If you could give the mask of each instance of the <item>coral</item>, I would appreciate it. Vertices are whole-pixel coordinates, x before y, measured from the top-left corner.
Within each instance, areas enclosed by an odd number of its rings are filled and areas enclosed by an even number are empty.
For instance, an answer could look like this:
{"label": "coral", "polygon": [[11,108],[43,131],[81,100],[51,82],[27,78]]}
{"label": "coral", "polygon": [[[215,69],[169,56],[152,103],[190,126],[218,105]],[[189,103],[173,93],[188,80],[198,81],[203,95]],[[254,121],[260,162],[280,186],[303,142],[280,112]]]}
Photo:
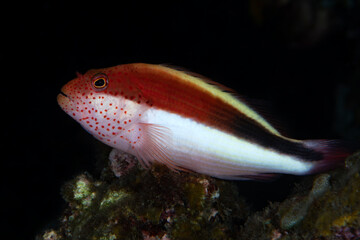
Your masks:
{"label": "coral", "polygon": [[243,197],[239,196],[237,187],[235,182],[221,180],[197,174],[184,172],[176,173],[161,165],[153,165],[150,170],[145,170],[136,165],[122,173],[119,178],[115,177],[110,166],[104,169],[100,177],[96,179],[85,173],[78,176],[64,185],[62,192],[64,198],[69,205],[63,214],[60,228],[56,230],[48,230],[36,239],[100,239],[104,240],[125,239],[160,239],[164,240],[177,239],[262,239],[284,240],[289,239],[318,239],[327,240],[348,239],[352,240],[359,239],[360,233],[360,154],[355,154],[347,159],[345,168],[314,176],[302,177],[303,181],[297,184],[291,195],[281,202],[271,202],[262,211],[252,212]]}
{"label": "coral", "polygon": [[109,153],[110,167],[111,169],[115,175],[115,176],[119,177],[129,172],[129,170],[135,166],[138,160],[133,156],[129,154],[116,149],[114,149]]}
{"label": "coral", "polygon": [[355,154],[347,159],[345,168],[336,170],[331,172],[315,176],[312,185],[309,185],[308,181],[304,180],[303,184],[299,185],[296,192],[281,203],[272,203],[261,212],[256,213],[249,217],[243,227],[241,236],[247,239],[334,239],[359,239],[360,219],[360,154]]}
{"label": "coral", "polygon": [[360,228],[356,229],[348,227],[339,227],[334,229],[335,235],[334,233],[335,238],[333,239],[344,240],[356,240],[360,239]]}
{"label": "coral", "polygon": [[55,240],[59,239],[58,236],[58,235],[55,230],[49,230],[47,231],[42,235],[42,239],[47,240]]}
{"label": "coral", "polygon": [[[330,174],[322,174],[315,179],[311,190],[307,197],[296,197],[290,200],[292,203],[290,207],[286,204],[283,204],[280,210],[280,212],[286,211],[282,214],[281,223],[281,228],[286,229],[290,229],[302,221],[306,217],[309,208],[313,202],[315,200],[324,194],[329,188],[329,182]],[[287,209],[285,210],[282,209],[284,207]]]}
{"label": "coral", "polygon": [[64,185],[62,192],[64,198],[68,204],[61,221],[60,229],[48,232],[38,239],[49,239],[50,233],[58,239],[99,239],[103,240],[120,239],[235,239],[237,228],[235,223],[244,221],[249,212],[247,205],[243,199],[239,197],[236,187],[232,182],[219,180],[205,176],[191,173],[176,173],[161,165],[155,165],[149,170],[143,170],[139,166],[135,166],[126,173],[122,173],[120,179],[113,176],[111,167],[104,170],[100,178],[96,180],[87,173],[78,176]]}

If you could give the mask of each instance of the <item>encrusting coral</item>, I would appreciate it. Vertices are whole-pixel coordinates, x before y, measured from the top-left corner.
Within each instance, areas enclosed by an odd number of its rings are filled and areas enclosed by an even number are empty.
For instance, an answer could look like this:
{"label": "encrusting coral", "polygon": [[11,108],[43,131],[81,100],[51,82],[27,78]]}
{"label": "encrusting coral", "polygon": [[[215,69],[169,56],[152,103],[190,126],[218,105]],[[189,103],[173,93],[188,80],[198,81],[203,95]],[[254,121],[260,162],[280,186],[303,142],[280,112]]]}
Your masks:
{"label": "encrusting coral", "polygon": [[360,239],[360,154],[355,154],[346,160],[346,167],[344,168],[315,176],[311,186],[305,182],[298,186],[294,194],[281,203],[272,203],[261,212],[258,212],[249,217],[243,227],[240,239],[320,239],[324,240],[347,239],[353,240]]}
{"label": "encrusting coral", "polygon": [[244,198],[240,196],[235,181],[224,181],[202,175],[182,172],[176,173],[160,165],[155,165],[149,170],[145,170],[136,165],[119,178],[115,177],[109,168],[104,169],[99,179],[93,179],[90,175],[85,173],[66,183],[62,190],[62,194],[68,205],[62,217],[59,229],[47,231],[37,238],[49,240],[54,239],[155,239],[265,239],[347,239],[354,240],[360,238],[360,154],[355,154],[347,159],[345,168],[314,176],[304,177],[304,181],[296,186],[292,194],[282,202],[272,202],[260,212],[251,212]]}
{"label": "encrusting coral", "polygon": [[40,239],[165,239],[235,239],[240,225],[235,223],[243,222],[247,217],[249,210],[244,200],[239,196],[235,185],[231,182],[224,181],[205,176],[188,173],[176,173],[161,165],[154,165],[150,171],[135,167],[130,170],[127,174],[123,174],[120,178],[116,178],[108,168],[104,170],[100,179],[96,180],[86,173],[78,176],[63,186],[62,193],[64,198],[69,204],[61,219],[61,227],[57,230],[48,230]]}

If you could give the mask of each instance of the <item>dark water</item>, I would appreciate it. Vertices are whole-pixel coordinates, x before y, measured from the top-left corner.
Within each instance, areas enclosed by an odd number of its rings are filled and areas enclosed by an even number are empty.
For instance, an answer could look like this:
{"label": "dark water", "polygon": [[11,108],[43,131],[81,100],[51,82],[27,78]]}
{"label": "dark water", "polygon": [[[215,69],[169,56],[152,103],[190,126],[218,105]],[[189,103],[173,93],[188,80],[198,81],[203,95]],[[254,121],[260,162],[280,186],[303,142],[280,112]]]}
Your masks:
{"label": "dark water", "polygon": [[[322,6],[300,1],[291,1],[283,6],[272,5],[260,6],[254,1],[195,1],[184,2],[170,1],[161,5],[151,2],[132,1],[115,5],[100,3],[83,5],[48,2],[30,3],[21,7],[15,6],[8,8],[13,14],[2,21],[5,42],[1,58],[6,61],[2,80],[3,111],[6,124],[2,128],[6,143],[2,160],[1,187],[6,204],[1,208],[1,215],[6,221],[3,229],[16,229],[18,239],[25,239],[55,224],[64,206],[59,189],[65,181],[84,171],[88,171],[95,175],[100,171],[96,166],[98,144],[57,106],[56,97],[62,85],[76,76],[74,72],[132,62],[165,63],[183,67],[211,78],[238,91],[241,95],[248,96],[252,102],[289,136],[301,139],[314,138],[359,138],[359,120],[358,110],[359,98],[355,93],[359,88],[358,79],[360,75],[359,15],[354,13],[360,8],[356,3],[324,2]],[[286,177],[279,181],[264,183],[240,182],[239,187],[258,210],[264,207],[268,201],[282,201],[299,177]]]}

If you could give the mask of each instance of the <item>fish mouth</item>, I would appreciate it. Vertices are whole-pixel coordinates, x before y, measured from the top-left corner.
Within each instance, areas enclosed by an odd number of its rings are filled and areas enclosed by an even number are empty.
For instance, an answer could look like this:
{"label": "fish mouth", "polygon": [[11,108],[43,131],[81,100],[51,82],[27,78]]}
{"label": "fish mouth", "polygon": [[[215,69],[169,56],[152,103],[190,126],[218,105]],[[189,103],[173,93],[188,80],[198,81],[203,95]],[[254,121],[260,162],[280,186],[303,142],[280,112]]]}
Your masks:
{"label": "fish mouth", "polygon": [[57,95],[57,101],[59,105],[63,108],[68,105],[71,104],[72,101],[69,96],[62,91]]}
{"label": "fish mouth", "polygon": [[59,95],[63,95],[64,97],[68,98],[68,97],[65,93],[61,91],[59,94]]}
{"label": "fish mouth", "polygon": [[70,100],[69,96],[62,91],[58,94],[57,98],[58,102],[59,100],[63,100],[67,99],[69,102]]}

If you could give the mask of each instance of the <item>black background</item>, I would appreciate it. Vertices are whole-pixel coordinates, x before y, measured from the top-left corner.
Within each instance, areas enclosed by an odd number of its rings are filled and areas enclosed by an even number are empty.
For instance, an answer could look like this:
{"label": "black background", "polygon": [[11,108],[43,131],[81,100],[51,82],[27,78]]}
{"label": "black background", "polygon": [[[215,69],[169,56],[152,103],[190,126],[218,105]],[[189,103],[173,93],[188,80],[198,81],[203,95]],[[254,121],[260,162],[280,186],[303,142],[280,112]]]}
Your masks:
{"label": "black background", "polygon": [[[2,25],[4,42],[1,58],[4,63],[2,71],[2,135],[5,142],[1,164],[1,196],[4,201],[1,208],[1,216],[5,223],[2,228],[9,231],[14,239],[30,239],[49,227],[55,227],[65,205],[60,194],[60,188],[64,182],[85,171],[97,176],[99,170],[96,164],[98,143],[58,107],[56,97],[62,85],[74,78],[77,71],[82,73],[91,68],[98,68],[133,62],[164,63],[182,67],[201,74],[236,90],[240,95],[247,96],[260,111],[265,110],[267,116],[289,136],[300,139],[323,138],[347,138],[346,134],[334,131],[338,85],[349,86],[354,93],[360,88],[355,89],[360,60],[358,7],[355,3],[350,6],[333,4],[321,6],[308,3],[308,11],[297,1],[290,1],[282,6],[271,5],[266,7],[253,1],[171,1],[164,3],[149,1],[134,1],[111,3],[71,3],[44,1],[3,8]],[[239,182],[240,190],[259,209],[271,200],[281,200],[291,189],[294,179],[290,177],[289,181],[277,181],[270,183]],[[316,22],[322,11],[329,12],[324,31],[316,30]]]}

